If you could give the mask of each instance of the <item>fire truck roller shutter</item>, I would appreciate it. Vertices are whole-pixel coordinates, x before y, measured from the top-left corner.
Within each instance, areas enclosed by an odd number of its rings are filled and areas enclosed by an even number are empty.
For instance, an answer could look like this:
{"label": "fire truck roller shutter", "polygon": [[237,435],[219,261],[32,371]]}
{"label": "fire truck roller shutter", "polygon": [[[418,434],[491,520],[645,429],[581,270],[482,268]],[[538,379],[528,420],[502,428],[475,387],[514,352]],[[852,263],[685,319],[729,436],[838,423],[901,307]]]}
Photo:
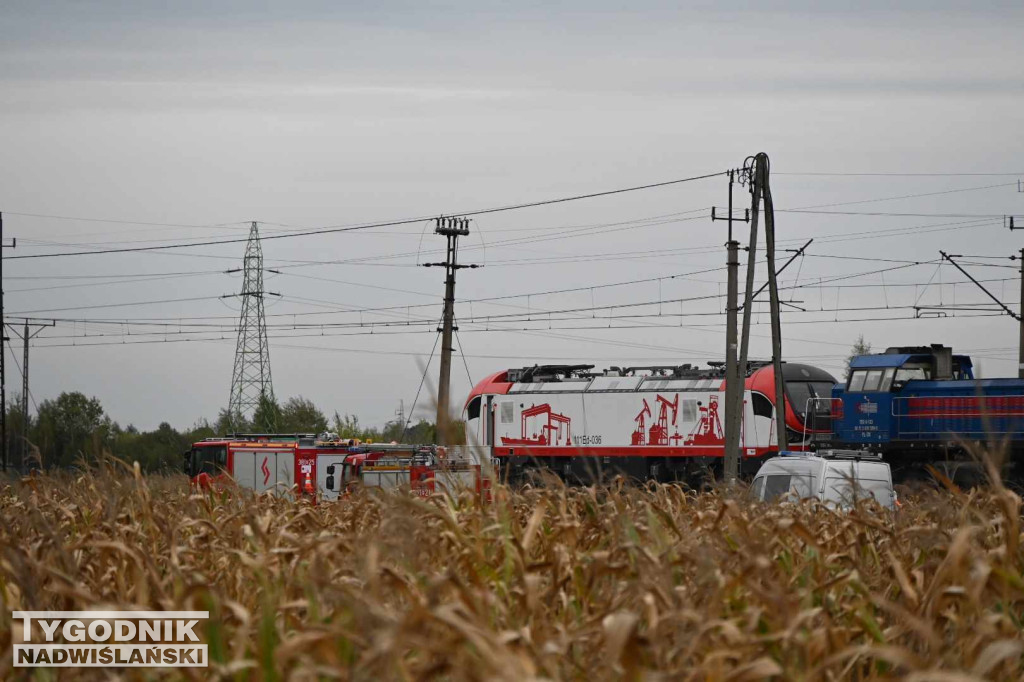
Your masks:
{"label": "fire truck roller shutter", "polygon": [[251,451],[235,451],[233,454],[233,460],[234,467],[233,476],[235,480],[241,487],[251,489],[257,489],[257,483],[262,481],[262,477],[257,480],[256,470],[257,466],[256,461],[256,453]]}
{"label": "fire truck roller shutter", "polygon": [[296,474],[295,453],[291,451],[273,453],[274,465],[276,468],[276,481],[275,492],[278,494],[287,494],[291,492],[293,486],[296,482]]}

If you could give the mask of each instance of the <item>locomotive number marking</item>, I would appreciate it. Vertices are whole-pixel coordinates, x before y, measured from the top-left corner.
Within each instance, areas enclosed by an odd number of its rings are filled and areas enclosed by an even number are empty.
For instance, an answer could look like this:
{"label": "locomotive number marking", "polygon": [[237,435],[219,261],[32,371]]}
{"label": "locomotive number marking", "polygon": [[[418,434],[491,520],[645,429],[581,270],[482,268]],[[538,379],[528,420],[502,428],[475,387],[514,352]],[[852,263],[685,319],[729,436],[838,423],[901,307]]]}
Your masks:
{"label": "locomotive number marking", "polygon": [[573,444],[577,446],[594,445],[600,445],[602,441],[602,437],[599,435],[586,435],[582,436],[572,436]]}

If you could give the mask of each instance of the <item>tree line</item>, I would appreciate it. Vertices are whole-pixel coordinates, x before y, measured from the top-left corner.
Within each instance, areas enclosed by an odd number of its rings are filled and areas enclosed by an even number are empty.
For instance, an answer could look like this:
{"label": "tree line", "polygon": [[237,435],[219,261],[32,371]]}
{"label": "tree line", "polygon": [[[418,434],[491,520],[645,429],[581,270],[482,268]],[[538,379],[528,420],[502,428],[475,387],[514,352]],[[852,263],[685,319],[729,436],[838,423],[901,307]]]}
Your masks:
{"label": "tree line", "polygon": [[189,428],[180,431],[164,421],[153,431],[143,431],[131,424],[123,426],[106,414],[99,400],[79,392],[63,392],[57,398],[41,401],[36,415],[23,416],[18,395],[6,405],[8,462],[17,470],[67,468],[95,461],[99,456],[108,454],[128,462],[138,461],[143,470],[149,472],[181,472],[183,453],[199,440],[235,433],[336,433],[340,438],[379,442],[435,443],[437,435],[434,423],[422,419],[406,428],[400,420],[392,420],[380,428],[362,425],[357,416],[335,412],[330,420],[312,401],[300,396],[290,398],[282,404],[270,399],[262,400],[251,420],[236,419],[227,409],[221,410],[215,420],[200,419]]}

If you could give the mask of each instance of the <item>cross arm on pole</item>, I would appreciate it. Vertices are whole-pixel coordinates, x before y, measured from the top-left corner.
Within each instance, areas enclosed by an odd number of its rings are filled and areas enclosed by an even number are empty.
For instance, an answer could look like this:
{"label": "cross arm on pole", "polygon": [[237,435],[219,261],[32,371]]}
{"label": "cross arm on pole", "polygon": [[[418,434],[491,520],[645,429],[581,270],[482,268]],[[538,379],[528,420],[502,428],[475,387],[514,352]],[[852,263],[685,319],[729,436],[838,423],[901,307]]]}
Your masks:
{"label": "cross arm on pole", "polygon": [[990,298],[1004,310],[1009,315],[1019,322],[1021,322],[1021,316],[1013,311],[994,295],[968,272],[955,261],[956,254],[951,255],[940,250],[941,257],[948,261],[977,286]]}
{"label": "cross arm on pole", "polygon": [[[54,320],[48,322],[34,321],[25,320],[29,327],[37,327],[29,333],[29,339],[33,338],[46,329],[51,327],[55,327],[56,323]],[[11,322],[4,322],[4,327],[9,329],[15,334],[18,339],[24,340],[24,335],[17,325]]]}

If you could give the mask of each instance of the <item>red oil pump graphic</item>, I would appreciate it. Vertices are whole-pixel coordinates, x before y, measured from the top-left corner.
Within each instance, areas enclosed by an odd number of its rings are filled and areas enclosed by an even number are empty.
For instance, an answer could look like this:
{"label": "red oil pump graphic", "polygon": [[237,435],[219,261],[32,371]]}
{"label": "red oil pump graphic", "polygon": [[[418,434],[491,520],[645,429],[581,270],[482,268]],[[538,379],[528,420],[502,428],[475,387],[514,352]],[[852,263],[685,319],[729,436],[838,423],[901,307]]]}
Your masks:
{"label": "red oil pump graphic", "polygon": [[676,427],[678,417],[679,401],[678,393],[672,402],[660,394],[656,398],[659,405],[659,412],[657,423],[651,427],[650,432],[649,445],[656,446],[662,446],[669,445],[672,440],[676,444],[683,439],[676,428],[673,435],[669,436],[669,422],[668,413],[671,409],[671,425]]}
{"label": "red oil pump graphic", "polygon": [[[521,438],[501,437],[503,445],[535,445],[542,446],[563,444],[567,446],[571,444],[571,435],[570,430],[571,418],[561,414],[553,412],[551,406],[547,403],[524,409],[521,414]],[[541,416],[547,414],[547,423],[541,426],[540,433],[534,432],[532,436],[528,436],[528,419]]]}
{"label": "red oil pump graphic", "polygon": [[643,401],[643,408],[634,420],[638,424],[632,435],[631,444],[643,446],[647,444],[646,439],[646,424],[645,417],[651,417],[652,415],[648,402],[645,398]]}
{"label": "red oil pump graphic", "polygon": [[700,416],[699,420],[685,440],[683,445],[718,445],[724,443],[724,432],[718,415],[718,395],[712,395],[709,399],[708,406],[699,408]]}

